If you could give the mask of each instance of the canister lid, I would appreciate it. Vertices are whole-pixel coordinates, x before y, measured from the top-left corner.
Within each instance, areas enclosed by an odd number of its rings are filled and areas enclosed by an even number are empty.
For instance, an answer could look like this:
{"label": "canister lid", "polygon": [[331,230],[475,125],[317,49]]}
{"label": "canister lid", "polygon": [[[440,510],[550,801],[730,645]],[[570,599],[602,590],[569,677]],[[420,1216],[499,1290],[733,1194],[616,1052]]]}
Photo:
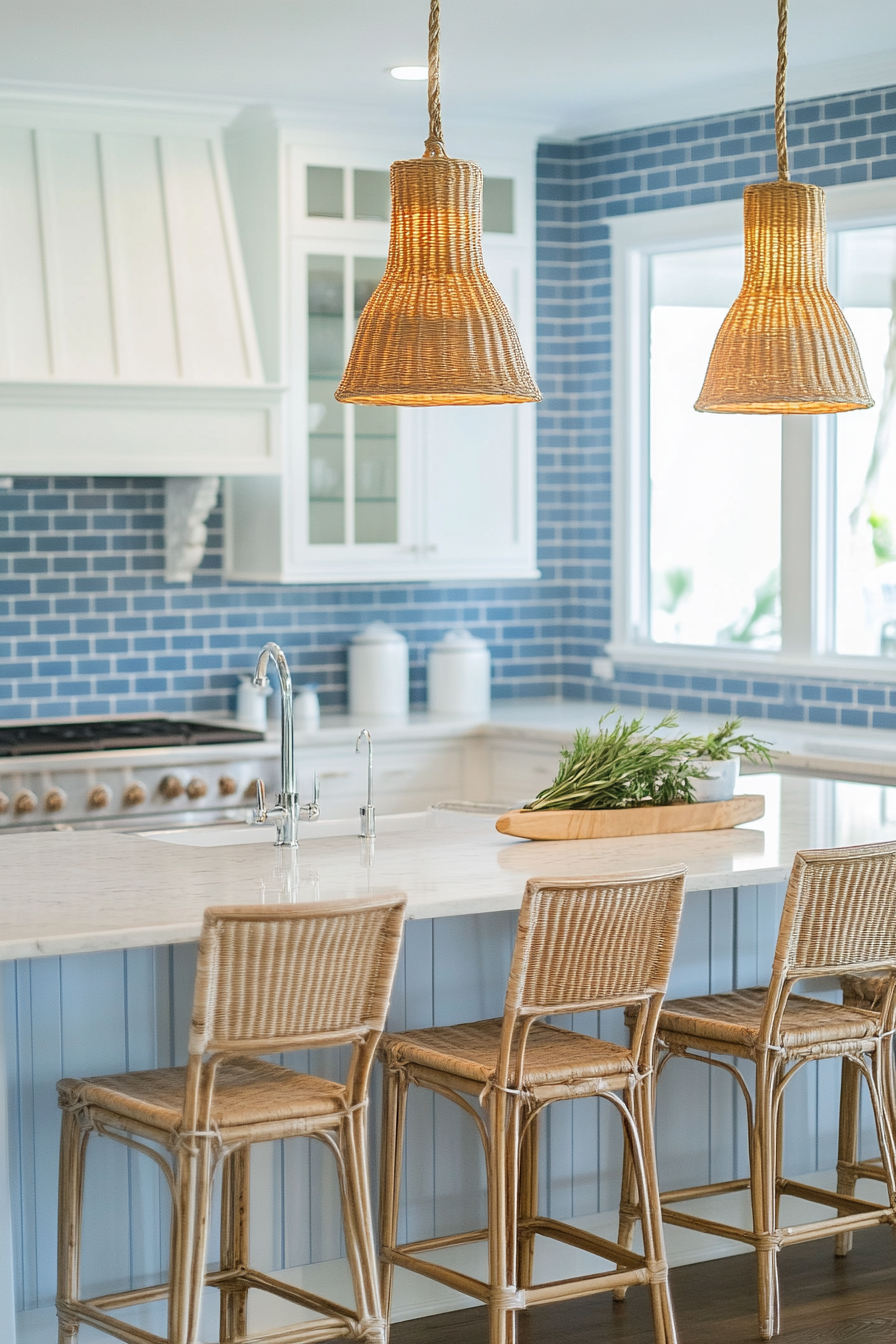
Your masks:
{"label": "canister lid", "polygon": [[475,636],[468,630],[463,628],[449,630],[441,640],[432,646],[430,652],[441,654],[445,653],[468,654],[473,651],[486,650],[488,646],[484,640]]}
{"label": "canister lid", "polygon": [[352,644],[407,644],[406,640],[400,632],[380,621],[372,623],[352,638]]}

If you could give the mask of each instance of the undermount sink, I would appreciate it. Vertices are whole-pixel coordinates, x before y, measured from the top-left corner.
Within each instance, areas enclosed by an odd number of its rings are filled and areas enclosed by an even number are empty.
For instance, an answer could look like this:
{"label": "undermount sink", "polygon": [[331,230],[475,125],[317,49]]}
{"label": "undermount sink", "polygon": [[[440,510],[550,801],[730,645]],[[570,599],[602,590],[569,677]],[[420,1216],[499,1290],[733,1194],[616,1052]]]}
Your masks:
{"label": "undermount sink", "polygon": [[[251,844],[273,845],[276,835],[274,824],[259,825],[239,822],[229,822],[203,826],[193,826],[167,830],[155,830],[140,833],[143,838],[195,847],[221,847]],[[299,843],[320,839],[345,836],[357,837],[360,829],[358,817],[350,817],[301,822],[299,829]],[[429,813],[423,812],[378,816],[376,824],[378,834],[417,829],[423,825]]]}

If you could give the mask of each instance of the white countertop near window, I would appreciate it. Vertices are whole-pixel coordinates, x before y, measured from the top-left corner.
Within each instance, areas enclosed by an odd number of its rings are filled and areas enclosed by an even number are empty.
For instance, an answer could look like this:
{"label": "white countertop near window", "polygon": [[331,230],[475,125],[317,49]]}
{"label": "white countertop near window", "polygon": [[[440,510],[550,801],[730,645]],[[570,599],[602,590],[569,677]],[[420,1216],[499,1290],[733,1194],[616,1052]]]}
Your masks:
{"label": "white countertop near window", "polygon": [[352,822],[322,824],[308,823],[299,852],[275,850],[272,829],[208,828],[212,844],[196,844],[198,833],[151,837],[107,832],[20,834],[3,838],[0,878],[0,960],[191,941],[198,936],[203,909],[209,905],[327,900],[399,891],[408,893],[410,918],[444,917],[518,908],[528,876],[583,876],[652,870],[670,864],[687,864],[689,891],[778,882],[786,877],[796,850],[896,838],[896,790],[874,785],[768,774],[741,780],[741,791],[766,793],[765,818],[730,831],[612,840],[539,843],[511,839],[494,831],[494,817],[439,810],[381,819],[372,857],[353,833]]}

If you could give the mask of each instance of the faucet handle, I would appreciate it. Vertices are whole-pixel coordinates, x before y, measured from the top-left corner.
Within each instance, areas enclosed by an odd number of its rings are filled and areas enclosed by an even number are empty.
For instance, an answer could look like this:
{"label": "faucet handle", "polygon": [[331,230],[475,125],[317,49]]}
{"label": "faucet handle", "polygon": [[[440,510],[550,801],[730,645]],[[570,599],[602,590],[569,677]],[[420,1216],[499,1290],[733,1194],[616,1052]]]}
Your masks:
{"label": "faucet handle", "polygon": [[320,792],[319,777],[316,770],[313,775],[312,792],[312,802],[299,808],[299,817],[303,820],[316,820],[320,814],[319,800]]}
{"label": "faucet handle", "polygon": [[267,813],[264,781],[260,778],[256,778],[255,782],[256,790],[256,806],[254,810],[253,817],[254,822],[258,824],[264,824],[267,820]]}

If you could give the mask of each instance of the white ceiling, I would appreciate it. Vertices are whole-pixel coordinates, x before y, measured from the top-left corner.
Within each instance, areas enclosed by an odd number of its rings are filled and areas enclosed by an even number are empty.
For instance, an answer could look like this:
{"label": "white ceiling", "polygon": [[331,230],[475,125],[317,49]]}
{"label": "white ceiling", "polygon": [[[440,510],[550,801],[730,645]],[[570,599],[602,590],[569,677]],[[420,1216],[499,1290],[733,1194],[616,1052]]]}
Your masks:
{"label": "white ceiling", "polygon": [[[353,108],[419,122],[425,104],[424,86],[392,80],[389,66],[425,61],[428,0],[76,0],[4,0],[0,10],[0,79],[195,95],[218,95],[243,101]],[[547,135],[585,134],[767,104],[772,95],[776,10],[772,0],[443,0],[443,101],[449,141],[451,116],[522,119]],[[896,82],[896,3],[892,0],[791,0],[790,97],[811,97]]]}

